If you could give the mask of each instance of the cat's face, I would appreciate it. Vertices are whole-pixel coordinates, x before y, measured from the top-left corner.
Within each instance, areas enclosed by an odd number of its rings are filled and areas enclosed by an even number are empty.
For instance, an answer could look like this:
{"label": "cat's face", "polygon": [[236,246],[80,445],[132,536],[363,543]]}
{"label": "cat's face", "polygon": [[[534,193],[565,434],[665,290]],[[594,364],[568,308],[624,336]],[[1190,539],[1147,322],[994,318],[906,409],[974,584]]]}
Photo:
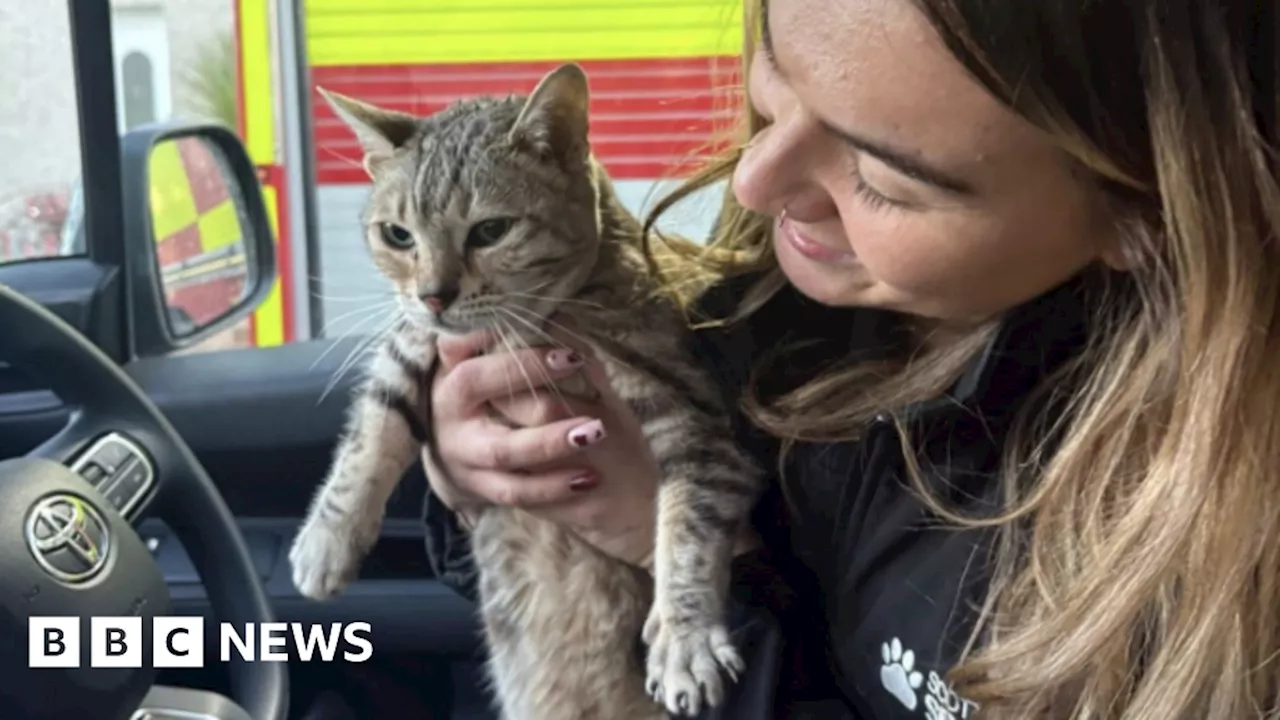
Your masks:
{"label": "cat's face", "polygon": [[376,266],[391,281],[404,314],[422,326],[452,335],[495,327],[525,333],[540,325],[564,298],[574,295],[591,271],[598,253],[596,201],[587,144],[587,92],[585,78],[576,66],[566,66],[548,75],[529,98],[463,100],[427,118],[415,118],[325,93],[341,117],[353,127],[366,152],[364,163],[374,183],[364,214],[365,234]]}

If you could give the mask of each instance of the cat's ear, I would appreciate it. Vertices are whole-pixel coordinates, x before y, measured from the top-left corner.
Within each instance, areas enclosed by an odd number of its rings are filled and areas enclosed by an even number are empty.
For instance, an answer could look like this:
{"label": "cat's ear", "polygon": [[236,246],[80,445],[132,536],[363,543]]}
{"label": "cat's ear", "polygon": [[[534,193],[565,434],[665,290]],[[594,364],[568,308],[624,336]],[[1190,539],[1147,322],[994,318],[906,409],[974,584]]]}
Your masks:
{"label": "cat's ear", "polygon": [[547,74],[529,96],[510,134],[510,141],[540,154],[560,160],[570,167],[586,163],[589,156],[588,130],[589,126],[589,90],[586,75],[579,65],[571,63],[563,65]]}
{"label": "cat's ear", "polygon": [[362,165],[371,177],[379,165],[391,158],[395,150],[406,144],[418,129],[418,120],[411,115],[401,112],[383,109],[322,88],[317,88],[339,118],[353,130],[365,153]]}

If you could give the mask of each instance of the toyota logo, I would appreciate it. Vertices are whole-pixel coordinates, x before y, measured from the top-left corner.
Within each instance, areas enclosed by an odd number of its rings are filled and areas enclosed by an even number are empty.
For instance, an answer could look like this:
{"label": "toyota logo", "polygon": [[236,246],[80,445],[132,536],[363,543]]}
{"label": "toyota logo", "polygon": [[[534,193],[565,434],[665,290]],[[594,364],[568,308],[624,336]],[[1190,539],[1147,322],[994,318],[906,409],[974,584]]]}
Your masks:
{"label": "toyota logo", "polygon": [[105,567],[110,553],[110,535],[107,524],[97,509],[87,499],[74,495],[61,493],[45,497],[33,507],[27,519],[25,533],[27,543],[38,563],[52,576],[69,583],[79,583],[91,579]]}

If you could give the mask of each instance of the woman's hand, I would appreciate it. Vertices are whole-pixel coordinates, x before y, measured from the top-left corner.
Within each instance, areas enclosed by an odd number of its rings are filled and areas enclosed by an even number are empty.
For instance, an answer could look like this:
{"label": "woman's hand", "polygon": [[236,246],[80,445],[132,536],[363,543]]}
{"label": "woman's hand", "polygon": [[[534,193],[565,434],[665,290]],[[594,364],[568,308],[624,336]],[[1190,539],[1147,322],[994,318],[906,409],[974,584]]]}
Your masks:
{"label": "woman's hand", "polygon": [[[477,355],[492,345],[493,337],[482,333],[459,338],[440,339],[438,367],[432,391],[433,428],[441,466],[424,451],[424,460],[432,489],[443,502],[465,518],[484,505],[514,506],[567,526],[604,551],[632,563],[648,567],[652,552],[657,488],[659,472],[633,414],[612,391],[599,364],[571,337],[551,332],[566,348],[546,347]],[[557,395],[549,383],[580,372],[600,396],[591,402]],[[493,417],[493,411],[509,422]]]}

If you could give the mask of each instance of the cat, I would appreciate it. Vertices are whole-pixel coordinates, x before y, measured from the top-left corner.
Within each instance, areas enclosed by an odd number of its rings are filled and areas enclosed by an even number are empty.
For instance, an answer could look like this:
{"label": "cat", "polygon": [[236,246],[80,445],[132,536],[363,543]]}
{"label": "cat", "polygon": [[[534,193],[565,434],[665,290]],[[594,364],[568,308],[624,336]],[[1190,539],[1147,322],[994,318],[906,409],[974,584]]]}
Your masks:
{"label": "cat", "polygon": [[[661,469],[652,580],[648,572],[605,555],[560,526],[514,509],[495,507],[480,512],[471,531],[492,689],[505,720],[658,719],[671,714],[692,716],[724,700],[722,672],[734,682],[745,667],[724,626],[733,547],[763,486],[764,473],[732,439],[728,410],[708,372],[692,357],[688,323],[675,302],[659,292],[641,250],[642,227],[619,202],[588,141],[589,86],[584,71],[572,62],[546,74],[527,97],[463,99],[423,119],[320,90],[360,141],[373,187],[364,218],[374,263],[394,285],[403,316],[368,364],[328,476],[318,490],[290,554],[294,583],[306,598],[328,599],[347,586],[378,535],[387,500],[407,469],[431,443],[429,398],[437,335],[497,329],[510,344],[546,344],[545,325],[552,314],[566,318],[601,360],[612,387],[634,412]],[[649,647],[644,659],[637,653],[637,636]]]}

